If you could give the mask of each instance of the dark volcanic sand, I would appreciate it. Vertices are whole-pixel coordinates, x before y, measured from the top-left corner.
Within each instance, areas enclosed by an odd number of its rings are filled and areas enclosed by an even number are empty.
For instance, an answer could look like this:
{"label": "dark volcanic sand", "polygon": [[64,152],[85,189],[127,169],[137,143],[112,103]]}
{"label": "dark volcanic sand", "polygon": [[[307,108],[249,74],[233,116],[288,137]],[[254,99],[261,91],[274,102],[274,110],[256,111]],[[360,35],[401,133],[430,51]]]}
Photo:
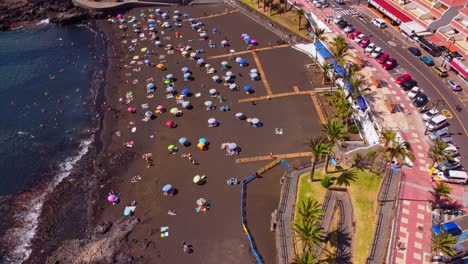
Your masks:
{"label": "dark volcanic sand", "polygon": [[[136,215],[141,221],[127,239],[130,246],[129,254],[136,258],[143,257],[143,263],[254,263],[248,243],[240,222],[240,186],[227,186],[226,180],[233,177],[242,180],[271,161],[235,164],[235,158],[267,155],[271,153],[287,153],[308,151],[305,145],[308,139],[320,133],[320,127],[311,98],[303,95],[256,102],[255,106],[250,103],[237,103],[238,99],[252,97],[242,91],[232,92],[221,84],[215,84],[204,68],[197,68],[194,61],[176,54],[168,55],[167,71],[161,72],[156,68],[141,65],[141,72],[115,68],[110,69],[106,94],[109,106],[120,111],[119,118],[115,118],[111,112],[106,115],[106,125],[103,133],[104,157],[98,163],[104,167],[109,166],[108,159],[123,149],[122,144],[130,139],[135,141],[134,147],[126,152],[125,157],[135,156],[132,162],[118,161],[119,169],[111,169],[109,175],[100,179],[105,186],[101,190],[96,222],[117,220],[123,216],[124,207],[132,201],[137,201]],[[203,19],[210,38],[218,44],[218,48],[209,49],[206,42],[199,42],[197,34],[183,21],[183,28],[176,28],[163,36],[171,36],[171,40],[162,42],[175,45],[187,42],[190,37],[195,41],[187,44],[195,48],[203,48],[205,53],[200,56],[217,69],[219,77],[225,74],[220,69],[220,62],[229,58],[208,60],[208,56],[226,54],[226,50],[219,47],[219,42],[226,36],[236,51],[245,50],[246,46],[239,38],[241,33],[247,33],[259,41],[259,48],[275,42],[280,38],[238,12],[218,17]],[[249,184],[247,195],[247,221],[259,251],[266,263],[276,263],[274,235],[270,230],[271,214],[278,204],[280,186],[279,181],[285,170],[282,166],[277,166]],[[257,53],[274,93],[292,92],[294,84],[302,90],[311,89],[303,65],[311,62],[310,58],[291,48],[282,48]],[[148,122],[141,122],[144,112],[139,105],[148,102],[152,111],[160,103],[168,109],[177,106],[174,99],[166,99],[162,93],[166,90],[161,78],[170,72],[178,78],[175,85],[177,91],[187,86],[193,92],[203,92],[200,98],[190,97],[194,110],[185,110],[182,117],[174,117],[169,113],[159,114],[156,119]],[[126,51],[128,44],[120,45],[122,32],[115,23],[109,31],[109,24],[103,27],[109,33],[111,62],[121,60],[120,66],[129,63],[134,55],[141,55],[140,48],[146,47],[159,53],[165,53],[164,49],[155,47],[152,41],[144,41],[133,54]],[[236,77],[238,86],[252,85],[256,91],[256,96],[267,95],[261,81],[252,82],[248,76],[249,69],[257,68],[251,54],[240,55],[250,63],[249,67],[242,68],[232,61],[232,70],[237,76],[240,71],[244,77]],[[223,4],[166,8],[162,10],[187,12],[193,17],[201,17],[205,14],[224,12],[228,6]],[[232,110],[228,112],[206,111],[203,102],[211,99],[218,107],[222,104],[215,98],[209,98],[208,91],[214,87],[223,94]],[[186,137],[195,145],[200,137],[208,138],[211,148],[203,153],[194,146],[184,148],[178,144],[179,137]],[[128,106],[119,104],[117,98],[125,96],[126,91],[133,91],[136,99],[129,104],[139,109],[135,115],[125,111]],[[224,151],[219,148],[222,142],[235,142],[243,149],[239,156],[226,156]],[[249,117],[257,117],[265,124],[260,128],[250,127],[247,123],[234,118],[235,112],[242,112]],[[208,213],[195,213],[196,199],[203,197],[211,202],[212,206]],[[154,77],[157,90],[153,99],[146,98],[146,78]],[[110,189],[121,193],[121,204],[113,206],[106,201],[107,193]],[[175,197],[164,197],[160,189],[169,182],[180,191]],[[140,156],[151,151],[156,165],[148,169]],[[184,82],[180,68],[188,66],[193,73],[194,81]],[[198,186],[192,183],[193,176],[199,174],[208,176],[206,185]],[[194,245],[194,254],[183,254],[181,243],[184,240]],[[179,155],[189,151],[201,165],[193,165]],[[207,121],[211,116],[217,119],[222,123],[216,128],[208,128]],[[177,145],[181,151],[176,155],[167,154],[167,146],[171,144]],[[169,237],[162,238],[158,235],[161,226],[169,226]],[[308,162],[306,158],[287,161],[299,167]],[[179,127],[172,129],[163,125],[170,119],[175,120]],[[274,130],[277,126],[284,129],[285,135],[275,135]],[[174,40],[174,31],[180,31],[184,37],[180,40]],[[143,179],[133,184],[129,179],[138,174]],[[213,26],[218,27],[222,34],[216,35],[210,34]],[[153,241],[147,248],[142,247],[144,239]],[[173,209],[177,211],[177,216],[168,216],[167,211]],[[130,31],[127,40],[139,37]],[[135,85],[125,80],[139,79],[139,83]],[[114,135],[115,130],[123,132],[121,138]],[[129,14],[138,15],[142,10],[132,10]],[[151,55],[150,59],[157,63],[157,56]],[[129,132],[133,126],[137,127],[136,133]],[[149,138],[150,133],[156,135],[154,139]],[[135,121],[135,125],[129,125],[128,121]],[[117,56],[112,58],[115,49]],[[205,88],[200,88],[203,81]]]}

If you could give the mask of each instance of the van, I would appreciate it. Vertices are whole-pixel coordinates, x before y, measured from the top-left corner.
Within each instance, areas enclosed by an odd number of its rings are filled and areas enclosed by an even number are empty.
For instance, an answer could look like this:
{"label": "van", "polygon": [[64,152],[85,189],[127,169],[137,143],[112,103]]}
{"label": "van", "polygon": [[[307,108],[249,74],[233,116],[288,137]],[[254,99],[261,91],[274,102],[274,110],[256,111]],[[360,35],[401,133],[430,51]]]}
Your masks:
{"label": "van", "polygon": [[379,28],[384,28],[386,27],[386,23],[383,19],[377,18],[375,19],[374,20],[373,18],[372,23]]}
{"label": "van", "polygon": [[466,184],[468,180],[468,176],[467,172],[463,171],[455,170],[449,170],[447,171],[438,173],[437,176],[441,181],[449,183]]}
{"label": "van", "polygon": [[448,72],[444,69],[441,67],[437,66],[433,66],[432,68],[431,66],[432,71],[437,75],[440,77],[446,77],[448,76]]}
{"label": "van", "polygon": [[437,130],[447,125],[447,121],[445,116],[441,115],[438,115],[428,121],[425,125],[428,131],[432,131]]}
{"label": "van", "polygon": [[443,128],[445,129],[436,130],[432,132],[428,135],[430,139],[434,141],[434,140],[439,139],[445,137],[449,137],[450,135],[450,134],[447,128]]}

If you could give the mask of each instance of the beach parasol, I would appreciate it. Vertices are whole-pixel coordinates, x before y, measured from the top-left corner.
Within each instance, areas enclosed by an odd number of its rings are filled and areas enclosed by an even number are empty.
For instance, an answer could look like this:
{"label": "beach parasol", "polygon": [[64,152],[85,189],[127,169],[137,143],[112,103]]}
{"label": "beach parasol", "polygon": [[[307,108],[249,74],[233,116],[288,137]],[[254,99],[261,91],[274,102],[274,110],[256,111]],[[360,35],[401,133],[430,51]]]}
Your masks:
{"label": "beach parasol", "polygon": [[212,96],[213,95],[217,93],[217,90],[215,89],[210,89],[209,92]]}
{"label": "beach parasol", "polygon": [[168,146],[168,150],[172,150],[175,149],[175,145],[172,144]]}
{"label": "beach parasol", "polygon": [[188,142],[187,138],[183,138],[183,137],[179,139],[179,143],[183,145],[186,145]]}
{"label": "beach parasol", "polygon": [[207,34],[203,32],[204,33],[200,33],[200,37],[204,38],[207,37]]}
{"label": "beach parasol", "polygon": [[186,56],[188,53],[188,51],[182,51],[181,55],[182,54],[184,56]]}
{"label": "beach parasol", "polygon": [[236,119],[237,118],[241,118],[244,117],[244,114],[241,112],[239,112],[235,114]]}
{"label": "beach parasol", "polygon": [[230,90],[234,90],[237,89],[237,84],[233,83],[234,84],[230,84],[229,88]]}
{"label": "beach parasol", "polygon": [[187,73],[184,73],[183,77],[184,79],[188,79],[191,75],[188,71]]}
{"label": "beach parasol", "polygon": [[241,59],[239,62],[239,64],[246,64],[247,61],[245,59]]}
{"label": "beach parasol", "polygon": [[113,194],[109,194],[108,198],[107,196],[108,201],[113,203],[113,202],[116,200],[117,196]]}
{"label": "beach parasol", "polygon": [[251,73],[258,73],[258,70],[254,68],[255,69],[251,69],[250,72]]}
{"label": "beach parasol", "polygon": [[196,20],[193,18],[189,18],[188,21],[192,23],[193,22]]}
{"label": "beach parasol", "polygon": [[171,120],[170,120],[166,122],[166,126],[173,128],[175,126],[175,122]]}
{"label": "beach parasol", "polygon": [[178,108],[173,108],[171,109],[170,110],[171,115],[172,114],[176,114],[179,110]]}
{"label": "beach parasol", "polygon": [[228,77],[232,77],[234,75],[233,72],[229,71],[227,72],[226,73],[227,78]]}
{"label": "beach parasol", "polygon": [[239,62],[243,59],[239,57],[238,57],[234,60],[238,63],[241,63]]}
{"label": "beach parasol", "polygon": [[209,64],[205,64],[205,66],[204,64],[205,68],[210,68],[212,66]]}
{"label": "beach parasol", "polygon": [[188,108],[190,106],[190,102],[188,101],[183,101],[185,102],[181,102],[183,103],[181,104],[183,108]]}
{"label": "beach parasol", "polygon": [[164,64],[160,63],[158,65],[157,63],[157,68],[160,69],[164,68]]}
{"label": "beach parasol", "polygon": [[166,108],[162,105],[158,105],[156,109],[161,111],[165,109]]}
{"label": "beach parasol", "polygon": [[191,58],[196,58],[197,56],[198,55],[194,52],[190,53],[190,55]]}
{"label": "beach parasol", "polygon": [[152,83],[148,83],[147,86],[147,90],[154,90],[155,89],[155,85]]}
{"label": "beach parasol", "polygon": [[173,189],[171,188],[173,188],[171,184],[167,184],[163,186],[162,191],[167,192],[171,190]]}
{"label": "beach parasol", "polygon": [[205,138],[200,138],[199,140],[199,144],[200,143],[206,144],[207,143],[207,139]]}
{"label": "beach parasol", "polygon": [[198,204],[196,205],[202,206],[206,204],[206,199],[202,198],[199,198],[196,203]]}
{"label": "beach parasol", "polygon": [[150,60],[146,59],[147,60],[144,60],[145,65],[146,64],[150,64],[151,63]]}
{"label": "beach parasol", "polygon": [[257,118],[254,118],[251,120],[252,124],[257,124],[261,121]]}
{"label": "beach parasol", "polygon": [[191,28],[194,29],[197,27],[197,24],[191,24]]}
{"label": "beach parasol", "polygon": [[229,149],[232,150],[236,149],[237,148],[237,144],[235,143],[229,143],[228,146]]}
{"label": "beach parasol", "polygon": [[132,113],[136,112],[136,109],[133,107],[128,107],[127,110],[128,112]]}
{"label": "beach parasol", "polygon": [[124,210],[124,216],[130,216],[132,213],[132,209],[128,207],[127,206]]}
{"label": "beach parasol", "polygon": [[118,19],[122,19],[124,17],[123,14],[119,13],[117,16]]}
{"label": "beach parasol", "polygon": [[197,61],[197,65],[198,64],[200,65],[204,63],[204,59],[198,59]]}
{"label": "beach parasol", "polygon": [[145,47],[143,48],[141,48],[141,52],[146,52],[147,50],[147,48]]}
{"label": "beach parasol", "polygon": [[210,118],[209,120],[208,118],[208,123],[211,124],[215,124],[217,122],[215,118]]}
{"label": "beach parasol", "polygon": [[209,107],[213,105],[212,101],[205,101],[204,104],[205,106]]}
{"label": "beach parasol", "polygon": [[201,176],[200,175],[196,175],[193,179],[193,183],[197,183],[196,184],[200,182],[201,178]]}
{"label": "beach parasol", "polygon": [[172,80],[173,76],[173,74],[167,74],[166,77],[166,79],[171,80]]}
{"label": "beach parasol", "polygon": [[161,10],[162,9],[157,8],[156,10],[155,8],[155,13],[160,14]]}
{"label": "beach parasol", "polygon": [[250,43],[255,45],[256,43],[257,45],[257,40],[256,39],[252,39],[251,38]]}
{"label": "beach parasol", "polygon": [[205,144],[203,143],[198,143],[197,146],[198,148],[203,149],[205,146]]}
{"label": "beach parasol", "polygon": [[182,94],[183,95],[188,95],[190,92],[188,88],[184,88],[184,90],[183,88],[181,92]]}
{"label": "beach parasol", "polygon": [[170,93],[174,92],[174,87],[170,86],[166,88],[166,92]]}
{"label": "beach parasol", "polygon": [[135,56],[131,59],[136,60],[140,59],[139,58],[139,56]]}
{"label": "beach parasol", "polygon": [[250,73],[250,76],[252,80],[258,80],[258,74],[256,73]]}
{"label": "beach parasol", "polygon": [[214,34],[218,33],[218,30],[215,26],[212,30],[213,35]]}
{"label": "beach parasol", "polygon": [[244,87],[244,90],[247,92],[252,91],[252,87],[248,85]]}
{"label": "beach parasol", "polygon": [[171,81],[167,79],[163,82],[167,85],[168,85],[172,82]]}
{"label": "beach parasol", "polygon": [[162,42],[160,41],[155,41],[155,45],[159,46],[160,48],[162,46]]}
{"label": "beach parasol", "polygon": [[189,69],[188,67],[184,67],[180,70],[184,73],[186,73],[190,70]]}
{"label": "beach parasol", "polygon": [[146,111],[145,114],[146,117],[152,117],[153,115],[154,114],[150,111]]}
{"label": "beach parasol", "polygon": [[221,64],[223,66],[227,66],[228,64],[228,62],[226,61],[222,61]]}
{"label": "beach parasol", "polygon": [[245,120],[249,123],[251,123],[252,119],[253,118],[248,118]]}
{"label": "beach parasol", "polygon": [[212,77],[213,81],[217,81],[221,78],[219,76],[215,75],[213,76]]}

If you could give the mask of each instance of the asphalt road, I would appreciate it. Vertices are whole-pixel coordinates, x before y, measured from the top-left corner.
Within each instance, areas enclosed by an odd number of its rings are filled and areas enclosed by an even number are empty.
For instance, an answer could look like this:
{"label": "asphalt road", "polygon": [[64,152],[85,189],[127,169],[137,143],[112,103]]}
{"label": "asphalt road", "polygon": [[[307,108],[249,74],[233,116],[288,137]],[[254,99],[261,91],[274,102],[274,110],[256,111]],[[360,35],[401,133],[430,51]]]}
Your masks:
{"label": "asphalt road", "polygon": [[[410,73],[430,99],[429,106],[432,102],[437,105],[438,111],[447,110],[452,117],[449,120],[449,129],[462,157],[462,161],[465,168],[468,168],[468,142],[467,138],[468,134],[468,103],[466,100],[468,97],[468,87],[464,85],[465,90],[457,94],[449,89],[446,83],[446,79],[452,79],[462,84],[462,81],[451,72],[448,78],[441,78],[437,76],[417,57],[411,54],[407,49],[410,45],[417,47],[422,51],[423,55],[430,55],[420,48],[418,44],[405,39],[397,30],[391,27],[384,29],[380,29],[374,26],[370,21],[373,17],[368,14],[364,14],[364,20],[348,15],[343,17],[351,23],[364,34],[370,37],[371,41],[382,48],[385,53],[396,59],[399,65],[394,69],[390,71],[391,75],[395,78],[404,73]],[[454,107],[458,104],[463,108],[461,112],[457,112]],[[442,62],[440,58],[434,59],[436,65],[440,66]],[[437,103],[438,99],[442,101]]]}

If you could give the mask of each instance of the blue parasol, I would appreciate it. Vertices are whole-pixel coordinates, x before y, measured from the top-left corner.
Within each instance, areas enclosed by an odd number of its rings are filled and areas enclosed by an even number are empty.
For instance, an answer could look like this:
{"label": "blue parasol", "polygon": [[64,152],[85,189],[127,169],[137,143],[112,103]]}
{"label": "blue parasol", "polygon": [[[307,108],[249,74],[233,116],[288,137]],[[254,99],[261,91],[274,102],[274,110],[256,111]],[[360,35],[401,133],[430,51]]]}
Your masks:
{"label": "blue parasol", "polygon": [[145,111],[145,116],[147,117],[151,117],[153,115],[151,111],[147,111],[146,113]]}
{"label": "blue parasol", "polygon": [[180,70],[184,73],[186,73],[190,70],[189,69],[188,67],[184,67]]}
{"label": "blue parasol", "polygon": [[184,79],[185,79],[189,78],[191,74],[190,73],[186,73],[183,75]]}
{"label": "blue parasol", "polygon": [[182,137],[182,138],[179,139],[179,143],[183,145],[184,145],[189,141],[187,139]]}
{"label": "blue parasol", "polygon": [[146,64],[150,64],[151,63],[150,60],[147,59],[143,62]]}
{"label": "blue parasol", "polygon": [[167,192],[171,190],[172,190],[172,185],[170,184],[166,184],[162,189],[162,191]]}
{"label": "blue parasol", "polygon": [[187,88],[183,88],[185,89],[182,89],[181,93],[184,95],[188,95],[189,93],[189,89]]}
{"label": "blue parasol", "polygon": [[204,63],[204,59],[199,59],[198,58],[197,63],[200,64]]}
{"label": "blue parasol", "polygon": [[206,144],[207,143],[207,139],[205,138],[200,138],[199,140],[199,144],[200,143]]}
{"label": "blue parasol", "polygon": [[244,90],[247,91],[251,91],[252,89],[252,87],[248,85],[244,87]]}
{"label": "blue parasol", "polygon": [[245,59],[241,59],[240,61],[239,59],[239,64],[245,64],[246,62],[246,60]]}

